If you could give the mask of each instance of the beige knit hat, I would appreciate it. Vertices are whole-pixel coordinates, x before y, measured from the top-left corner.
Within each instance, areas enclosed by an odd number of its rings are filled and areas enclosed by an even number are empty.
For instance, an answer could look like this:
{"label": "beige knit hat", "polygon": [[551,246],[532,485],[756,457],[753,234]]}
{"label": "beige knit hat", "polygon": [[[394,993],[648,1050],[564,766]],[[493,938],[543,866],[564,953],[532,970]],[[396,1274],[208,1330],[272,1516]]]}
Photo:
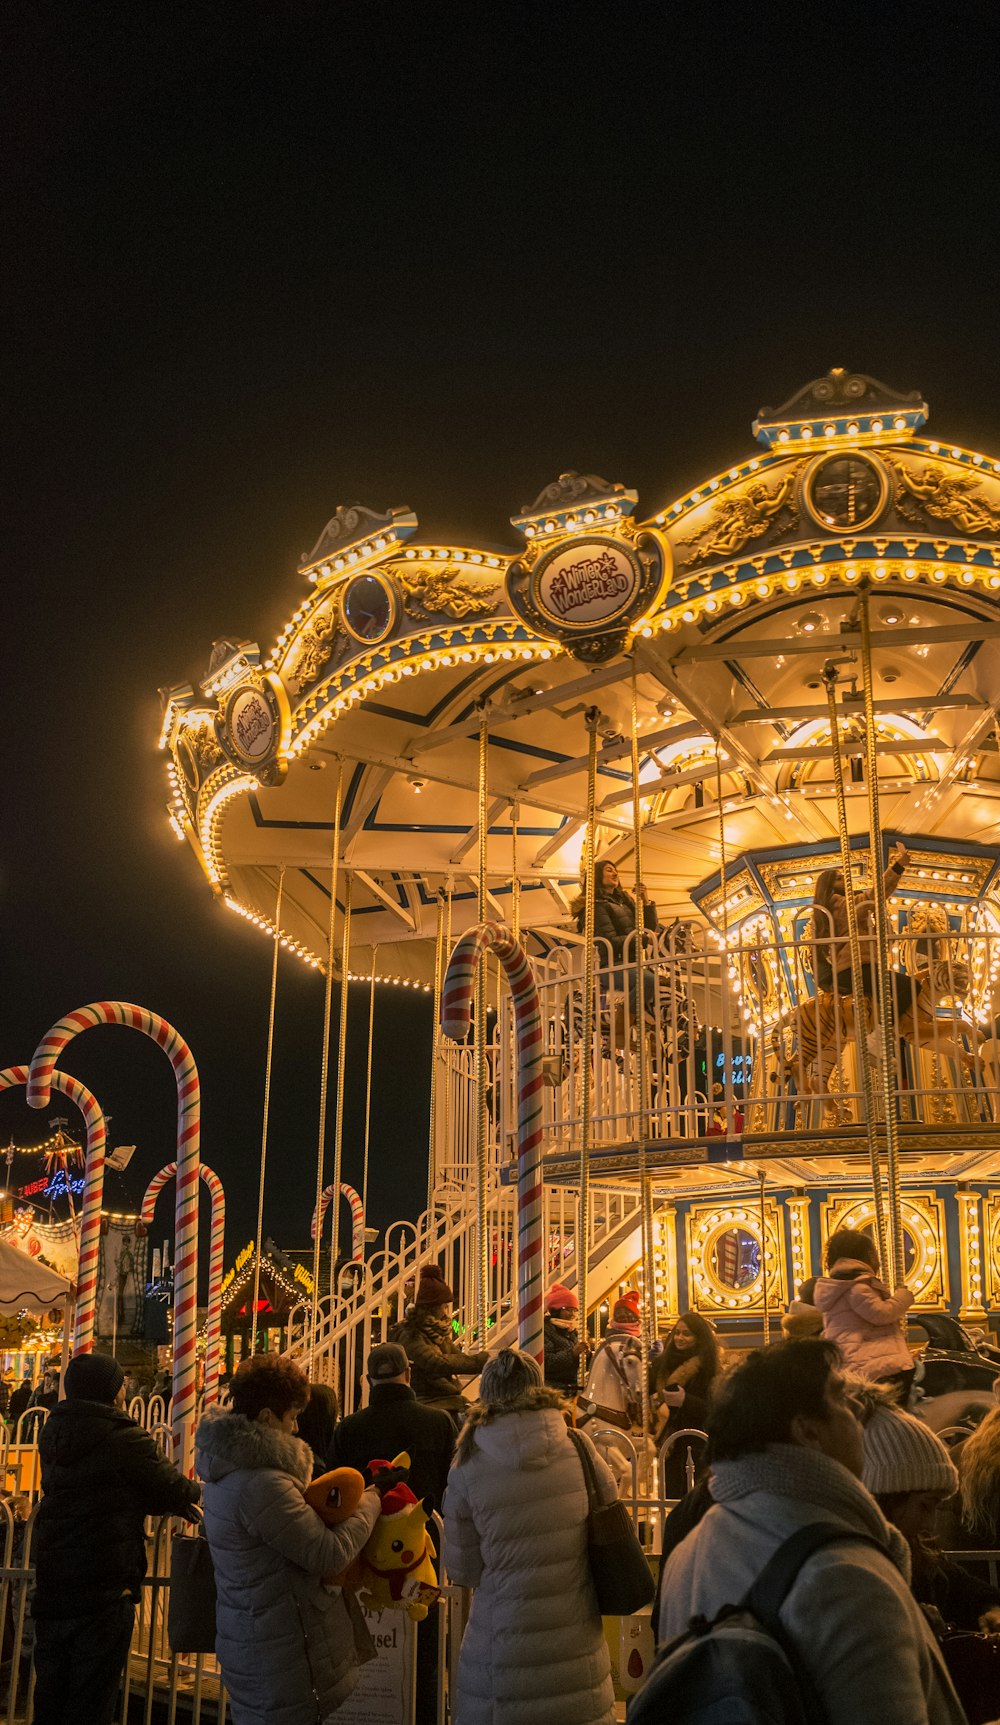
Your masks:
{"label": "beige knit hat", "polygon": [[958,1473],[943,1442],[925,1423],[899,1408],[886,1406],[875,1411],[864,1428],[863,1483],[874,1496],[926,1491],[941,1491],[951,1496],[958,1488]]}

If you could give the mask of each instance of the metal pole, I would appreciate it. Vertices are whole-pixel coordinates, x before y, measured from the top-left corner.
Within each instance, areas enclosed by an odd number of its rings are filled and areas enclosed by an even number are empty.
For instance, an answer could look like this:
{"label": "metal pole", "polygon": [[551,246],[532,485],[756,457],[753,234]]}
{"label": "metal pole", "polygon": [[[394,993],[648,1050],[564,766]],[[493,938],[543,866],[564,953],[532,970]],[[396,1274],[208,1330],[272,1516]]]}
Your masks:
{"label": "metal pole", "polygon": [[882,868],[880,815],[870,629],[870,598],[867,586],[859,594],[862,681],[864,700],[866,755],[865,771],[868,795],[875,935],[877,962],[873,967],[881,1042],[881,1071],[884,1105],[887,1155],[890,1254],[888,1268],[891,1287],[903,1282],[905,1263],[900,1193],[897,1099],[893,1076],[896,1042],[893,995],[888,969],[887,913]]}
{"label": "metal pole", "polygon": [[275,921],[265,1075],[257,1222],[255,1245],[255,1261],[251,1315],[251,1352],[256,1352],[256,1317],[259,1299],[260,1267],[262,1244],[263,1214],[274,1032],[278,962],[281,933],[281,909],[283,893],[284,865],[280,868],[276,898]]}
{"label": "metal pole", "polygon": [[[594,913],[596,826],[596,783],[599,710],[591,706],[585,714],[588,736],[586,851],[584,878],[584,988],[581,1062],[581,1117],[578,1218],[577,1223],[577,1271],[581,1318],[581,1336],[585,1343],[588,1336],[588,1288],[590,1207],[589,1164],[592,1117],[594,1016]],[[585,1348],[580,1357],[580,1385],[586,1384],[589,1371]]]}
{"label": "metal pole", "polygon": [[631,683],[631,755],[633,834],[635,873],[634,921],[635,925],[636,1005],[634,1013],[639,1097],[637,1150],[641,1205],[641,1245],[643,1262],[646,1309],[640,1331],[642,1425],[644,1433],[650,1431],[649,1357],[651,1328],[654,1335],[657,1321],[655,1266],[654,1262],[652,1182],[647,1168],[647,1147],[649,1116],[644,969],[644,885],[642,877],[641,808],[639,767],[637,673],[633,656]]}
{"label": "metal pole", "polygon": [[[478,1349],[486,1347],[490,1301],[489,1181],[489,1122],[487,1106],[488,1073],[487,966],[484,960],[477,966],[475,1006],[474,1051],[477,1128],[477,1296]],[[488,770],[488,713],[484,704],[480,712],[479,737],[478,818],[478,921],[481,925],[487,921]]]}
{"label": "metal pole", "polygon": [[427,1211],[431,1211],[436,1180],[436,1165],[439,1101],[438,1077],[441,1043],[440,1019],[444,964],[444,901],[439,889],[437,905],[433,1010],[432,1052],[430,1088],[427,1199]]}
{"label": "metal pole", "polygon": [[[331,1023],[335,940],[336,892],[338,875],[343,785],[343,761],[339,762],[335,799],[330,871],[330,892],[320,1084],[319,1120],[316,1170],[315,1215],[320,1216],[324,1179],[330,1027]],[[317,1346],[321,1229],[317,1226],[313,1254],[313,1287],[312,1292],[309,1351],[310,1361],[314,1361]]]}
{"label": "metal pole", "polygon": [[[870,1054],[867,1044],[863,986],[863,973],[851,861],[839,724],[835,693],[837,671],[833,662],[827,662],[822,673],[826,691],[833,749],[833,766],[838,818],[838,828],[848,925],[855,1028],[855,1058],[862,1080],[863,1103],[868,1144],[876,1229],[882,1264],[886,1263],[886,1226],[878,1132]],[[813,938],[828,938],[832,931],[820,931],[814,925]],[[829,948],[832,962],[834,947],[831,941]],[[839,993],[834,997],[839,1004]]]}
{"label": "metal pole", "polygon": [[331,1325],[333,1317],[340,1225],[340,1192],[342,1168],[343,1123],[346,1068],[351,925],[352,877],[345,868],[341,956],[341,982],[339,1007],[338,1068],[338,1081],[335,1117],[333,1180],[330,1275]]}

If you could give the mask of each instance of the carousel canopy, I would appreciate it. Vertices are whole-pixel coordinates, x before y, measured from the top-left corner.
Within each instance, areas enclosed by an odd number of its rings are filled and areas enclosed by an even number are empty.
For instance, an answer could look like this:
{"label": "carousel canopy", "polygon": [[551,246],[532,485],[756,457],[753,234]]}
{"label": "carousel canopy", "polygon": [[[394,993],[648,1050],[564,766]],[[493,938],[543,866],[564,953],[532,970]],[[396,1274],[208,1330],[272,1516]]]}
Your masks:
{"label": "carousel canopy", "polygon": [[848,826],[860,847],[869,829],[861,756],[859,588],[870,588],[874,695],[883,832],[911,849],[901,899],[996,907],[1000,774],[995,691],[1000,684],[1000,460],[923,436],[926,404],[867,377],[836,370],[755,419],[752,449],[640,520],[634,491],[591,475],[565,473],[511,517],[507,546],[422,543],[410,509],[338,508],[301,564],[287,622],[269,649],[237,636],[215,643],[206,677],[165,691],[161,743],[168,765],[170,821],[230,910],[272,932],[280,871],[284,943],[308,963],[324,963],[330,919],[330,860],[339,803],[340,905],[351,881],[351,971],[430,987],[439,904],[446,898],[453,938],[475,920],[481,726],[486,725],[489,902],[494,916],[511,921],[513,877],[520,883],[520,920],[536,956],[577,937],[573,917],[586,815],[587,710],[596,709],[598,846],[628,872],[633,850],[631,740],[637,729],[643,827],[643,872],[664,923],[676,917],[718,922],[720,849],[726,847],[729,926],[766,908],[809,902],[816,873],[838,857],[831,729],[822,670],[835,660],[843,735],[858,742],[847,788]]}

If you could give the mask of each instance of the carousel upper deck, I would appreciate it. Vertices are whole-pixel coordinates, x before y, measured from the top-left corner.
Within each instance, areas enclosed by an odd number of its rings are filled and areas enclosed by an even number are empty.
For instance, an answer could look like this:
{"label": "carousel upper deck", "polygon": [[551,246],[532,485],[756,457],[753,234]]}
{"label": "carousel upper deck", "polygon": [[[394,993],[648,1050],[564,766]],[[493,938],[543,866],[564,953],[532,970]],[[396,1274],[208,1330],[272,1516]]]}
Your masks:
{"label": "carousel upper deck", "polygon": [[[173,830],[190,845],[222,904],[273,936],[280,883],[280,941],[305,963],[432,993],[443,953],[484,913],[518,928],[535,964],[544,1020],[546,1167],[552,1179],[571,1179],[581,1137],[584,1069],[594,1077],[588,1132],[596,1172],[627,1180],[640,1135],[659,1178],[711,1184],[753,1160],[785,1182],[851,1175],[865,1149],[864,1049],[890,1068],[904,1165],[917,1179],[990,1180],[1000,1151],[1000,848],[1000,607],[1000,460],[926,437],[926,404],[863,376],[834,371],[754,421],[754,447],[641,520],[635,492],[589,475],[563,474],[514,517],[508,546],[424,543],[410,509],[339,508],[301,564],[291,615],[270,649],[237,637],[216,643],[206,679],[165,690],[162,732]],[[867,999],[829,972],[812,909],[818,876],[841,861],[845,837],[857,891],[868,892],[897,841],[909,852],[887,903],[895,1020],[888,1047]],[[587,949],[577,904],[591,795],[596,856],[615,861],[629,890],[638,870],[657,913],[641,947]],[[471,1051],[441,1047],[435,1153],[439,1173],[472,1157]],[[499,1172],[513,1153],[514,1105],[509,1002],[491,981],[499,1013],[492,1046],[491,1156]]]}

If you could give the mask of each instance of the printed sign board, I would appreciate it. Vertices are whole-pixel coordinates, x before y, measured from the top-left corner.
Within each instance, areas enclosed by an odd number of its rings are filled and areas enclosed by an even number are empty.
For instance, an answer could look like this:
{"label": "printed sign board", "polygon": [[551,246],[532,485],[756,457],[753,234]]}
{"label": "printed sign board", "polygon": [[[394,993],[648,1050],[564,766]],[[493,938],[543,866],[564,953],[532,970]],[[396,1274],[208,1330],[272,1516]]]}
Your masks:
{"label": "printed sign board", "polygon": [[358,1682],[352,1693],[337,1711],[337,1725],[410,1725],[413,1720],[413,1691],[415,1627],[405,1611],[365,1612],[366,1622],[377,1651],[376,1657],[358,1668]]}

